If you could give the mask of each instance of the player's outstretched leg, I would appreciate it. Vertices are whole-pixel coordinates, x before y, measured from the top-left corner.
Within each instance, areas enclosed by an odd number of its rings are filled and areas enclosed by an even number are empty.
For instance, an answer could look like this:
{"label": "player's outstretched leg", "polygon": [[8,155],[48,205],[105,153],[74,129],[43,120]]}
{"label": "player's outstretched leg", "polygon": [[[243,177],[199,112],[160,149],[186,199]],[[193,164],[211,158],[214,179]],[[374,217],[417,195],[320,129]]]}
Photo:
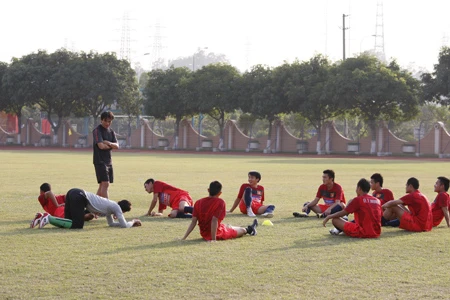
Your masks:
{"label": "player's outstretched leg", "polygon": [[263,217],[272,218],[274,214],[273,215],[275,207],[274,205],[269,205],[266,209],[264,213],[262,215]]}
{"label": "player's outstretched leg", "polygon": [[254,219],[253,223],[247,227],[247,234],[252,235],[253,235],[253,236],[257,234],[256,228],[258,225],[258,220],[256,219]]}

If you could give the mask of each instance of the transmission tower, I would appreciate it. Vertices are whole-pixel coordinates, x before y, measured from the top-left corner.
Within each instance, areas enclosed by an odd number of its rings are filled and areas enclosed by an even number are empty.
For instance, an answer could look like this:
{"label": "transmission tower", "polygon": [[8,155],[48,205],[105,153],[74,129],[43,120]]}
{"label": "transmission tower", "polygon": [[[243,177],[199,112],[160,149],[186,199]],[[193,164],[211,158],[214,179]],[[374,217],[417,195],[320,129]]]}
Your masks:
{"label": "transmission tower", "polygon": [[383,9],[383,5],[382,1],[377,1],[376,25],[375,36],[375,44],[374,48],[375,54],[380,61],[386,62],[385,48],[384,41],[384,24]]}
{"label": "transmission tower", "polygon": [[131,64],[131,41],[129,21],[130,21],[128,12],[124,12],[124,14],[122,20],[121,38],[120,51],[119,53],[120,57],[118,58],[123,59],[129,61]]}
{"label": "transmission tower", "polygon": [[163,46],[163,38],[165,38],[166,37],[161,35],[161,29],[162,29],[166,28],[162,26],[158,20],[153,27],[154,27],[154,35],[149,37],[153,37],[153,41],[151,49],[152,49],[150,54],[151,58],[150,69],[158,68],[162,68],[165,63],[163,55],[163,50],[166,46]]}

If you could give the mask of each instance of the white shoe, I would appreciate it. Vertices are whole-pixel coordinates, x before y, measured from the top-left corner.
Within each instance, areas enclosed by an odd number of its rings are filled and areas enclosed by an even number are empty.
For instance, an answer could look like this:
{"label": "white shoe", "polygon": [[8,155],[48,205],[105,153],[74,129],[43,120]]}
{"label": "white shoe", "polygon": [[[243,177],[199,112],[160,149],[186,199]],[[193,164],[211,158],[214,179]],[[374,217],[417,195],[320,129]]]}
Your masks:
{"label": "white shoe", "polygon": [[30,228],[34,228],[34,227],[38,226],[43,216],[43,214],[39,212],[40,213],[36,213],[35,218],[31,221],[30,226]]}
{"label": "white shoe", "polygon": [[271,218],[274,216],[273,212],[266,212],[261,215],[262,217]]}
{"label": "white shoe", "polygon": [[256,216],[250,207],[249,209],[248,207],[247,211],[247,215],[250,217],[256,217]]}
{"label": "white shoe", "polygon": [[49,224],[49,215],[48,213],[44,213],[44,214],[40,221],[39,226],[40,229],[44,227],[45,225]]}
{"label": "white shoe", "polygon": [[342,232],[341,231],[335,228],[331,228],[333,229],[329,229],[331,230],[329,231],[331,235],[338,235]]}

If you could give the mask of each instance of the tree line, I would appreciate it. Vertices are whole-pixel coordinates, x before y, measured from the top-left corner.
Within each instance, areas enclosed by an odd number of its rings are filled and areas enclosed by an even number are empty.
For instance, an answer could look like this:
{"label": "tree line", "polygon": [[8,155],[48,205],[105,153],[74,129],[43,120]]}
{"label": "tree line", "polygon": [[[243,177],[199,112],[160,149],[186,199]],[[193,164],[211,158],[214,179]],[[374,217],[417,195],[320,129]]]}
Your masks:
{"label": "tree line", "polygon": [[102,111],[115,104],[129,117],[146,114],[161,120],[172,116],[175,120],[175,138],[177,138],[180,121],[184,118],[200,114],[207,115],[217,122],[220,137],[223,142],[223,131],[228,115],[238,110],[242,111],[250,123],[258,119],[267,120],[269,125],[268,135],[270,139],[272,125],[283,114],[298,114],[319,133],[324,123],[337,118],[357,120],[359,126],[367,126],[374,137],[377,121],[405,122],[416,117],[425,103],[435,103],[445,106],[449,105],[450,79],[450,49],[444,46],[439,53],[439,62],[435,65],[434,72],[422,74],[420,79],[414,78],[410,72],[401,68],[394,60],[386,64],[365,53],[342,61],[332,62],[326,57],[319,54],[305,61],[286,62],[276,67],[257,65],[242,73],[226,62],[210,64],[195,70],[184,67],[171,67],[167,69],[156,69],[143,74],[139,83],[135,72],[127,61],[118,59],[114,53],[76,53],[61,49],[53,53],[41,51],[13,59],[10,64],[0,63],[0,110],[15,113],[20,119],[23,108],[35,106],[46,112],[55,133],[57,133],[63,119],[70,116],[80,117],[87,116],[98,117]]}

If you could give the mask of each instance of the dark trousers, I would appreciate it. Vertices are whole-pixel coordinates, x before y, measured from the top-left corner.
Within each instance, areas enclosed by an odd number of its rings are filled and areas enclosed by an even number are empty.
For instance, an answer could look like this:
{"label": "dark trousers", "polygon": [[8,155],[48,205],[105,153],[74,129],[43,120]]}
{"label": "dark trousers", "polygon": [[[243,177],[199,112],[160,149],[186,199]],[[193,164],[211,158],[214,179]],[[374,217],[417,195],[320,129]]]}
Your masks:
{"label": "dark trousers", "polygon": [[72,220],[72,224],[71,229],[82,229],[84,225],[84,219],[85,209],[88,203],[86,196],[83,190],[74,188],[68,191],[66,195],[65,208],[65,218]]}

